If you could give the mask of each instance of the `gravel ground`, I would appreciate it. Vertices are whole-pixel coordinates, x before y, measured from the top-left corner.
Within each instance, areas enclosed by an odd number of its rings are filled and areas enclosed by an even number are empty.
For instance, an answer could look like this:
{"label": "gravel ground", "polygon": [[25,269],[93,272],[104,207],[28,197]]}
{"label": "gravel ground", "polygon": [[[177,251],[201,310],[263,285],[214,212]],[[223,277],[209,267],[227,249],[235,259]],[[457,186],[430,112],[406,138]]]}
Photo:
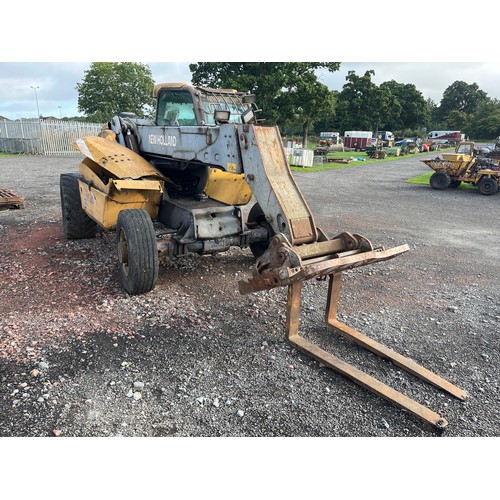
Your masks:
{"label": "gravel ground", "polygon": [[0,185],[26,197],[26,209],[0,211],[0,436],[47,437],[117,436],[338,437],[499,437],[499,364],[498,330],[500,325],[499,297],[498,222],[500,215],[500,193],[489,198],[467,190],[434,191],[427,186],[409,185],[404,180],[429,170],[416,158],[317,173],[297,172],[295,176],[321,228],[332,236],[343,231],[361,233],[377,245],[388,247],[408,243],[412,250],[390,261],[345,272],[339,315],[345,322],[439,374],[468,392],[470,397],[463,403],[329,331],[323,321],[327,283],[314,281],[306,283],[301,324],[304,335],[350,363],[440,413],[450,424],[442,432],[296,351],[285,340],[285,288],[240,297],[236,282],[250,275],[254,261],[248,249],[233,249],[225,254],[161,260],[158,286],[147,295],[130,297],[119,287],[113,233],[101,233],[93,240],[67,241],[62,234],[59,198],[59,173],[77,171],[78,157],[0,157]]}

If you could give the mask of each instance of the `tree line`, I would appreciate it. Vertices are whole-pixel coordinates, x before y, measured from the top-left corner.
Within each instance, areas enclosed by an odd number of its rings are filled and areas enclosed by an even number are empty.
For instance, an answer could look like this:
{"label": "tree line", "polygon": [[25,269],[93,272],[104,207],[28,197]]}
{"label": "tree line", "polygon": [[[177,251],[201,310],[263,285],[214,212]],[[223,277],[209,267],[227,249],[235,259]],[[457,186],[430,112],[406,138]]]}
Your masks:
{"label": "tree line", "polygon": [[[318,79],[317,71],[321,69],[330,72],[338,71],[342,64],[338,62],[201,62],[189,65],[193,85],[221,88],[233,88],[255,94],[260,110],[259,117],[269,125],[278,125],[285,135],[302,135],[305,145],[310,134],[318,135],[322,131],[366,130],[370,131],[389,130],[400,136],[424,136],[427,130],[459,130],[472,139],[491,140],[500,136],[500,100],[490,97],[474,83],[456,81],[446,88],[439,103],[426,99],[414,84],[401,83],[391,80],[378,85],[373,82],[374,70],[368,70],[361,76],[350,70],[341,91],[331,90]],[[150,68],[142,63],[118,63],[94,62],[85,73],[83,79],[76,87],[78,94],[78,110],[90,121],[105,122],[121,111],[133,111],[140,117],[151,117],[154,112],[154,103],[151,95],[154,82]]]}

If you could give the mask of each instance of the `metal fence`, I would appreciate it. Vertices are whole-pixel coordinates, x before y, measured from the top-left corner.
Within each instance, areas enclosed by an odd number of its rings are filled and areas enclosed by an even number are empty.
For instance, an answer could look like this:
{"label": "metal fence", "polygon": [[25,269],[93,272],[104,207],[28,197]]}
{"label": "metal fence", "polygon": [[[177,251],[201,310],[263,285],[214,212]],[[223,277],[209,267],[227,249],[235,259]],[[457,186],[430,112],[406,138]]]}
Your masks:
{"label": "metal fence", "polygon": [[98,135],[102,127],[102,124],[80,122],[64,121],[35,121],[0,121],[0,152],[48,155],[56,155],[65,156],[82,154],[70,145],[75,140],[82,137]]}

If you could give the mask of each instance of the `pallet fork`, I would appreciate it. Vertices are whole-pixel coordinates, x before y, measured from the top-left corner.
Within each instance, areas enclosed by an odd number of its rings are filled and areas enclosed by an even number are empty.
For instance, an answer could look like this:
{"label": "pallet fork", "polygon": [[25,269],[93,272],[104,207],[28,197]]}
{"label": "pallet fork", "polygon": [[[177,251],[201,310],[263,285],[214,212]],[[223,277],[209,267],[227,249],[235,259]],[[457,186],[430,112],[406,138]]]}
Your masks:
{"label": "pallet fork", "polygon": [[[466,392],[408,358],[403,356],[338,320],[337,315],[342,275],[344,270],[390,259],[409,250],[408,244],[386,250],[382,248],[364,250],[358,249],[332,255],[318,257],[303,249],[302,254],[307,253],[310,258],[310,263],[296,255],[298,267],[268,267],[269,263],[279,261],[278,254],[290,256],[294,251],[293,247],[286,242],[286,238],[281,235],[273,238],[266,254],[257,260],[257,269],[253,277],[246,281],[239,281],[240,293],[245,294],[287,285],[286,335],[289,342],[303,352],[311,356],[323,364],[349,378],[356,383],[415,415],[438,429],[443,429],[449,424],[442,416],[324,350],[307,340],[299,334],[302,282],[313,278],[322,279],[328,278],[329,282],[325,321],[332,329],[344,335],[359,345],[384,358],[410,373],[463,401],[468,396]],[[347,238],[345,234],[341,237],[329,241],[329,246],[334,246],[332,242]],[[351,238],[361,237],[347,234]]]}

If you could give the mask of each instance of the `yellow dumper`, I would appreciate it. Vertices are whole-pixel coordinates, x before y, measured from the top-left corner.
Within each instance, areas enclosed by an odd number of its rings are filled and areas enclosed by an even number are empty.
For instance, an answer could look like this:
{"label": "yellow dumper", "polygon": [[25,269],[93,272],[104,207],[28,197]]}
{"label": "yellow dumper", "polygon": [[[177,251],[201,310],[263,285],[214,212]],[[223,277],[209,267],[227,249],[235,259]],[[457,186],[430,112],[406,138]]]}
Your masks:
{"label": "yellow dumper", "polygon": [[477,186],[479,193],[483,195],[490,195],[494,194],[498,191],[500,184],[500,166],[498,161],[486,158],[481,158],[475,154],[474,142],[464,141],[458,144],[454,153],[443,153],[434,159],[422,160],[425,164],[436,172],[429,178],[430,185],[433,189],[442,190],[449,188],[457,189],[463,182]]}

